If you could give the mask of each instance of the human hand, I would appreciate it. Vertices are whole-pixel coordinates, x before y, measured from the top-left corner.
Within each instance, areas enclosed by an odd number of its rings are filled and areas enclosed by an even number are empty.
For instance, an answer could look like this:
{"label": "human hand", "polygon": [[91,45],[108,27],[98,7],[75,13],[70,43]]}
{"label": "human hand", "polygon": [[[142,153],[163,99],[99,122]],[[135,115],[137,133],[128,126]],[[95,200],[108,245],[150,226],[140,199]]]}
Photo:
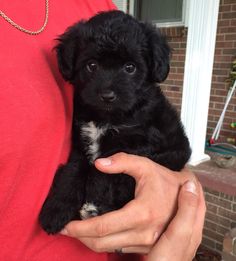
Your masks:
{"label": "human hand", "polygon": [[194,179],[193,174],[185,170],[181,172],[175,172],[165,168],[146,158],[138,156],[123,153],[119,153],[105,159],[99,159],[95,161],[96,167],[101,171],[107,173],[125,173],[134,177],[136,181],[135,198],[119,210],[107,213],[101,216],[82,221],[73,221],[66,225],[65,229],[61,233],[78,239],[95,252],[113,252],[117,249],[122,249],[122,253],[149,253],[153,245],[156,241],[158,237],[164,230],[176,211],[178,193],[181,185],[187,180]]}
{"label": "human hand", "polygon": [[167,261],[171,260],[180,261],[191,261],[194,257],[202,238],[202,232],[203,228],[206,209],[204,198],[201,186],[196,184],[192,182],[186,182],[182,187],[179,194],[178,199],[178,210],[176,215],[169,225],[166,230],[161,236],[150,252],[148,256],[146,261]]}

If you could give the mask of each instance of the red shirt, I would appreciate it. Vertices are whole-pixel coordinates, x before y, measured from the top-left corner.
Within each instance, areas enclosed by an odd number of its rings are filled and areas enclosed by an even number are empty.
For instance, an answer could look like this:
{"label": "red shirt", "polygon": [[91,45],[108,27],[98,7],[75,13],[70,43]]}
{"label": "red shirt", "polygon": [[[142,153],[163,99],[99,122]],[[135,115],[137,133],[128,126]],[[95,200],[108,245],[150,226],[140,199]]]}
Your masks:
{"label": "red shirt", "polygon": [[[31,36],[19,31],[0,17],[0,261],[37,261],[85,261],[94,260],[98,261],[117,260],[135,260],[134,256],[114,257],[114,255],[98,254],[91,251],[77,240],[60,235],[48,236],[41,228],[38,223],[38,214],[50,188],[56,169],[60,163],[66,162],[70,147],[70,143],[72,111],[72,87],[65,83],[58,71],[55,55],[52,49],[55,44],[54,39],[70,25],[83,18],[87,18],[102,10],[106,10],[115,8],[110,0],[49,0],[49,20],[44,32],[36,36]],[[16,1],[3,0],[0,4],[0,9],[6,13],[15,22],[27,29],[36,30],[41,27],[44,19],[45,9],[45,1],[32,1],[28,0]]]}

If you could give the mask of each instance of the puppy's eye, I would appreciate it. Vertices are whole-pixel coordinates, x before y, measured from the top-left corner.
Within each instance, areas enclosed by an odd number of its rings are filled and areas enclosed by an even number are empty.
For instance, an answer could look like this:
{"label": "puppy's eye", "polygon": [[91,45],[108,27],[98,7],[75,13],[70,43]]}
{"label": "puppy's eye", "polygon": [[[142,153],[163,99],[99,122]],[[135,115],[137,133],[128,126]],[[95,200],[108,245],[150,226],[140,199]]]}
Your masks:
{"label": "puppy's eye", "polygon": [[96,61],[95,60],[91,60],[87,62],[86,67],[87,71],[91,73],[97,70],[98,69],[98,65]]}
{"label": "puppy's eye", "polygon": [[129,63],[131,62],[127,63],[124,65],[124,69],[126,73],[133,74],[135,73],[136,69],[136,67],[134,63]]}

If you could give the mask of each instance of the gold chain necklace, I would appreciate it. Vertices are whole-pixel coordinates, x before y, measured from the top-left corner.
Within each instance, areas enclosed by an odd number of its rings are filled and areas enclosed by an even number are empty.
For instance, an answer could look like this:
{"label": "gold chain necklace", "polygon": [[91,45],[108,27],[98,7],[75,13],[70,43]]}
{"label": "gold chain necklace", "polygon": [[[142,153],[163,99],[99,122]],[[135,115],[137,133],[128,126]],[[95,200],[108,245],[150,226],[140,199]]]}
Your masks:
{"label": "gold chain necklace", "polygon": [[27,34],[32,35],[37,35],[44,31],[45,28],[48,22],[49,6],[49,0],[45,0],[45,19],[43,25],[39,30],[35,31],[28,30],[22,27],[16,23],[3,12],[0,9],[0,16],[1,16],[10,24],[17,29]]}

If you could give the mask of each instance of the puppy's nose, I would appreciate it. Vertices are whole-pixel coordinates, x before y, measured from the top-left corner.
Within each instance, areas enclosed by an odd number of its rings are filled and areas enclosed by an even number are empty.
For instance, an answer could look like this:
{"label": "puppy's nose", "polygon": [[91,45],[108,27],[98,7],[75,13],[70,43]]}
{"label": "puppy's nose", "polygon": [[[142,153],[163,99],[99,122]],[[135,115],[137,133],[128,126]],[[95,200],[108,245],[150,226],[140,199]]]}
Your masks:
{"label": "puppy's nose", "polygon": [[116,96],[114,92],[112,91],[105,91],[100,94],[100,99],[104,102],[112,102],[116,100]]}

